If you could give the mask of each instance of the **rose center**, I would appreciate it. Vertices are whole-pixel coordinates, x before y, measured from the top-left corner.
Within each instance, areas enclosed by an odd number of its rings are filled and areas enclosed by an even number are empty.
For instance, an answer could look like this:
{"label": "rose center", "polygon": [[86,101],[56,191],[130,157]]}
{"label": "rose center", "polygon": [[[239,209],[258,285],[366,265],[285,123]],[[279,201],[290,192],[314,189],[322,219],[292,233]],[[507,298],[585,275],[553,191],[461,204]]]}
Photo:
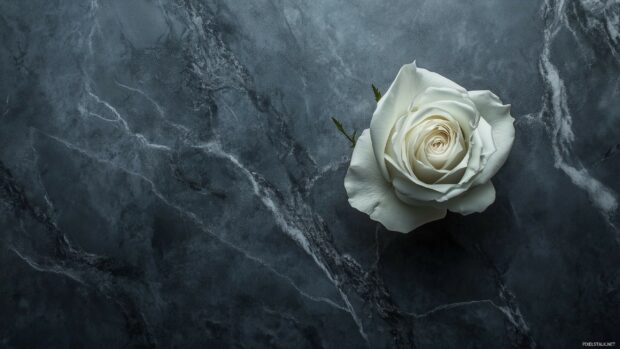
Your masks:
{"label": "rose center", "polygon": [[449,130],[445,126],[436,126],[434,130],[430,133],[427,139],[425,150],[426,150],[427,154],[438,155],[443,154],[448,148],[451,142],[451,138]]}

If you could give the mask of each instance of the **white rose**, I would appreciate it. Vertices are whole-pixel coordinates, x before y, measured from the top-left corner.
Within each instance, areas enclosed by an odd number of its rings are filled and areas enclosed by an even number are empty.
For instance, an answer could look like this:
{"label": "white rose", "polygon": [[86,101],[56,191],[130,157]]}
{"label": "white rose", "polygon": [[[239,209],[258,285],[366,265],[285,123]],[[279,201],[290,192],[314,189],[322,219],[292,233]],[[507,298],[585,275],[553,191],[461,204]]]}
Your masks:
{"label": "white rose", "polygon": [[509,105],[504,105],[497,96],[489,91],[468,91],[441,75],[416,67],[415,62],[403,66],[389,89],[377,104],[369,129],[365,130],[358,139],[345,180],[345,186],[351,206],[365,213],[391,230],[406,233],[425,223],[443,218],[448,210],[466,215],[475,212],[483,212],[495,199],[495,190],[490,179],[501,167],[506,160],[514,140],[514,128]]}

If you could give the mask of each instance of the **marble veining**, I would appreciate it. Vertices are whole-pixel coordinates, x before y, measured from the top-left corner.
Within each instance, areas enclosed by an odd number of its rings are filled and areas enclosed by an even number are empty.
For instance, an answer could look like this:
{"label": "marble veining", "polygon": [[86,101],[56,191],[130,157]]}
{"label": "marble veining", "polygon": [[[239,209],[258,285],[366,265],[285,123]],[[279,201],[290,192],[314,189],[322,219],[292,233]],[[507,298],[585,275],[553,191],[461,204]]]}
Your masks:
{"label": "marble veining", "polygon": [[[618,341],[620,294],[618,209],[620,131],[620,2],[612,0],[470,1],[249,1],[161,0],[21,1],[0,0],[0,277],[0,346],[8,348],[124,347],[511,348],[580,347],[584,341]],[[404,235],[388,231],[348,205],[343,181],[352,149],[333,127],[329,117],[336,116],[351,130],[367,128],[375,106],[370,83],[385,91],[401,65],[413,61],[450,78],[469,89],[491,89],[511,106],[518,135],[510,158],[494,180],[498,199],[486,212],[465,217],[454,214]]]}

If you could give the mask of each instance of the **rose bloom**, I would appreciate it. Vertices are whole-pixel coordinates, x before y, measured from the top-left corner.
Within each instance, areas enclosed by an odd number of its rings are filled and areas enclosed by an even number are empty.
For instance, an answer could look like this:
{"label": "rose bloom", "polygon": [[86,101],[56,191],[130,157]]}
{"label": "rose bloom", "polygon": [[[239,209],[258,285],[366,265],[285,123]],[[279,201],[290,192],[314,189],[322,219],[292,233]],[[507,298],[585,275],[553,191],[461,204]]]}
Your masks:
{"label": "rose bloom", "polygon": [[415,62],[403,66],[391,86],[378,103],[369,128],[364,131],[357,141],[345,179],[345,186],[351,206],[367,214],[390,230],[406,233],[425,223],[443,218],[448,210],[465,215],[484,211],[495,199],[495,190],[490,180],[505,162],[514,141],[514,128],[509,105],[504,105],[496,95],[489,91],[469,91],[441,75],[416,67]]}

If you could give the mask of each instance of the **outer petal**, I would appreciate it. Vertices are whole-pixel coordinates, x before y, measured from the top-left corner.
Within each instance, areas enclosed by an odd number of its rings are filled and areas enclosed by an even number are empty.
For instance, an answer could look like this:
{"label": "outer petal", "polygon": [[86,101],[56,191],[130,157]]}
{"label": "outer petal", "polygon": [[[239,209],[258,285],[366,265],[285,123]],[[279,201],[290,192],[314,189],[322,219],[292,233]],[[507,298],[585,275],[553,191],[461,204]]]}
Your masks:
{"label": "outer petal", "polygon": [[489,91],[470,91],[469,95],[476,105],[481,115],[491,126],[493,139],[496,149],[495,153],[491,155],[484,169],[476,179],[476,183],[486,183],[503,166],[508,156],[515,137],[514,119],[510,114],[510,105],[504,105],[496,95]]}
{"label": "outer petal", "polygon": [[451,211],[466,215],[476,212],[482,212],[491,204],[495,201],[495,190],[493,184],[489,181],[485,183],[471,188],[463,194],[449,200],[446,207]]}
{"label": "outer petal", "polygon": [[384,179],[374,154],[369,130],[365,130],[358,139],[344,182],[351,206],[369,215],[371,219],[381,223],[390,230],[406,233],[428,222],[444,218],[447,210],[431,207],[409,206],[397,198],[391,185]]}
{"label": "outer petal", "polygon": [[385,164],[384,157],[385,147],[391,131],[394,124],[398,118],[407,112],[409,106],[415,97],[430,87],[448,87],[460,90],[464,90],[461,86],[442,76],[424,69],[417,69],[415,62],[402,66],[397,76],[390,87],[378,103],[371,121],[370,130],[374,153],[378,163],[380,171],[386,180],[389,180],[389,175]]}

